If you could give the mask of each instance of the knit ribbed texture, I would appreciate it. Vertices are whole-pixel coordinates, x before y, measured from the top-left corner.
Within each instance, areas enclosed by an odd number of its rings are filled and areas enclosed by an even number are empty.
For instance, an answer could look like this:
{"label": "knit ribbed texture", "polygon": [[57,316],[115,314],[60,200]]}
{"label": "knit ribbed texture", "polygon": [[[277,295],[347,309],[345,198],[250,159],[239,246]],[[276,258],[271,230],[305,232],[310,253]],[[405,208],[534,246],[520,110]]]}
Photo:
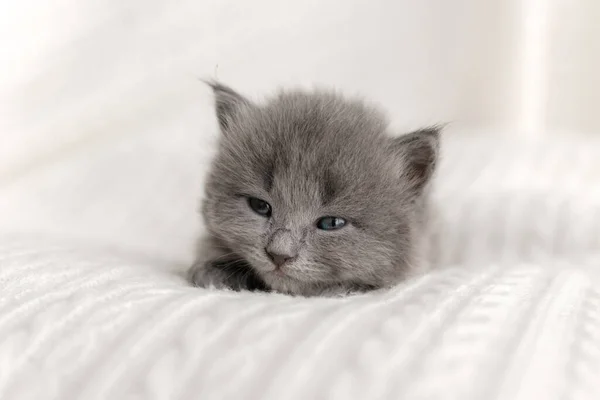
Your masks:
{"label": "knit ribbed texture", "polygon": [[600,281],[585,269],[600,266],[591,259],[569,268],[527,264],[491,267],[481,270],[447,269],[413,280],[391,291],[341,299],[304,299],[275,295],[259,295],[199,290],[187,287],[181,277],[129,255],[111,256],[81,247],[77,250],[6,236],[2,238],[0,322],[0,399],[23,399],[323,399],[597,399],[600,392]]}

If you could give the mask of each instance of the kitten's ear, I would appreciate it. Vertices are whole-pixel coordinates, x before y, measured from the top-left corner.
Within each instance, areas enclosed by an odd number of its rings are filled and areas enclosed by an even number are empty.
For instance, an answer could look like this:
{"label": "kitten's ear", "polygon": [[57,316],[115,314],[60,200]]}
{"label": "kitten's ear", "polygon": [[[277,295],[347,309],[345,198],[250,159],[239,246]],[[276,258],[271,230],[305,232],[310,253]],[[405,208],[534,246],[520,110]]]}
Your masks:
{"label": "kitten's ear", "polygon": [[411,189],[419,195],[430,180],[434,173],[438,159],[441,128],[437,127],[431,127],[423,129],[392,139],[392,149],[394,153],[401,161],[401,176],[408,182]]}
{"label": "kitten's ear", "polygon": [[245,106],[249,106],[253,103],[227,86],[215,81],[204,81],[212,88],[215,98],[215,103],[216,115],[222,132],[226,132],[228,129],[230,124],[234,119],[238,111]]}

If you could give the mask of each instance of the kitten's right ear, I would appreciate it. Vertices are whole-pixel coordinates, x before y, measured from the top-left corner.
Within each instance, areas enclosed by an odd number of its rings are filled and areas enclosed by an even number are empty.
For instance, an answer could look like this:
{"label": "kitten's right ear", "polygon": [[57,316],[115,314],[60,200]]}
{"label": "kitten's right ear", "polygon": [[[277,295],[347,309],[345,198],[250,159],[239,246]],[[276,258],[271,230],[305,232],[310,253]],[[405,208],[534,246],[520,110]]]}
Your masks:
{"label": "kitten's right ear", "polygon": [[222,132],[226,132],[228,129],[231,123],[235,118],[240,109],[251,105],[250,101],[227,86],[215,81],[204,81],[212,88],[215,98],[215,103],[216,115]]}
{"label": "kitten's right ear", "polygon": [[392,149],[396,157],[400,160],[402,175],[408,184],[408,186],[416,195],[420,194],[425,186],[427,185],[435,171],[438,160],[441,127],[435,126],[426,128],[407,134],[392,139]]}

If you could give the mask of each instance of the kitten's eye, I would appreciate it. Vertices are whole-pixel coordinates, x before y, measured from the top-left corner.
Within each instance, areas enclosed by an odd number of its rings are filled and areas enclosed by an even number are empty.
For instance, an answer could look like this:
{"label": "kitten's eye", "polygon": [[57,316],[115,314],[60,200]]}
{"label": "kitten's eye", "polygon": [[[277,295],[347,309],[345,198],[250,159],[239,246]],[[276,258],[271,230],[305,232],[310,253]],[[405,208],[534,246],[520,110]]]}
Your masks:
{"label": "kitten's eye", "polygon": [[254,211],[258,214],[262,216],[269,217],[271,216],[271,208],[270,204],[260,199],[252,197],[248,197],[248,203],[249,205],[252,209]]}
{"label": "kitten's eye", "polygon": [[334,230],[339,229],[345,226],[347,221],[342,218],[338,217],[323,217],[317,221],[317,227],[322,230]]}

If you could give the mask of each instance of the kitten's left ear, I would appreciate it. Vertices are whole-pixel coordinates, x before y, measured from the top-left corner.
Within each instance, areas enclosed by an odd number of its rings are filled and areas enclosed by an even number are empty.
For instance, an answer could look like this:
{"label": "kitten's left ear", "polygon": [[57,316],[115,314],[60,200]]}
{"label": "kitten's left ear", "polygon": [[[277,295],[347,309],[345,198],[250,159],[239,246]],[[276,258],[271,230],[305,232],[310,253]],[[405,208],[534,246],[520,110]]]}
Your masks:
{"label": "kitten's left ear", "polygon": [[216,115],[221,129],[223,133],[226,133],[230,124],[235,118],[240,109],[246,106],[250,106],[252,103],[246,98],[227,86],[215,81],[204,81],[212,88],[215,98]]}
{"label": "kitten's left ear", "polygon": [[434,174],[438,159],[441,128],[437,127],[426,128],[392,139],[392,151],[401,161],[401,170],[402,178],[408,182],[410,189],[416,191],[419,195]]}

